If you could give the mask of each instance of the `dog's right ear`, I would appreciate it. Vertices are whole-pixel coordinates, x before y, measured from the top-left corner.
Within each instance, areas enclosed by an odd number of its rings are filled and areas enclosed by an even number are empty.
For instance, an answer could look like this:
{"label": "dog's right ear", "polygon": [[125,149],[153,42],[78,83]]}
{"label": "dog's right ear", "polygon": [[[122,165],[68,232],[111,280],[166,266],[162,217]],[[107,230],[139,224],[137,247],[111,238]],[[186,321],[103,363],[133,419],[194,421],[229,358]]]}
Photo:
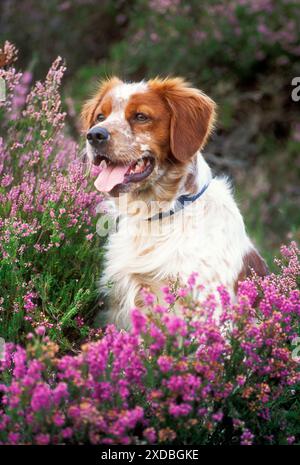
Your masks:
{"label": "dog's right ear", "polygon": [[87,101],[83,106],[81,113],[81,123],[83,130],[87,130],[93,125],[95,118],[95,112],[101,101],[106,93],[110,90],[117,85],[121,84],[122,82],[118,77],[112,77],[101,81],[99,86],[94,96]]}
{"label": "dog's right ear", "polygon": [[199,150],[203,147],[212,130],[215,121],[216,105],[208,96],[199,90],[190,86],[190,84],[181,78],[167,78],[163,79],[157,78],[149,82],[151,88],[160,93],[168,105],[171,112],[170,131],[170,147],[174,157],[181,162],[185,162],[191,159],[195,154]]}

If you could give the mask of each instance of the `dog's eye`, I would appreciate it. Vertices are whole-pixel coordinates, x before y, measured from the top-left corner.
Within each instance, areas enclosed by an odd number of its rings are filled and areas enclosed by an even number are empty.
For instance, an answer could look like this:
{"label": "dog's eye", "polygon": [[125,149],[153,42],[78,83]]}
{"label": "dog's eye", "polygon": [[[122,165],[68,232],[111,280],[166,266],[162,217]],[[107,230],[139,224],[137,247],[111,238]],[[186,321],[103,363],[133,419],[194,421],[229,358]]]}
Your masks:
{"label": "dog's eye", "polygon": [[146,115],[142,113],[136,113],[134,117],[135,120],[140,122],[144,122],[149,120],[149,117]]}
{"label": "dog's eye", "polygon": [[100,122],[104,121],[105,119],[105,115],[102,113],[101,113],[97,115],[96,120]]}

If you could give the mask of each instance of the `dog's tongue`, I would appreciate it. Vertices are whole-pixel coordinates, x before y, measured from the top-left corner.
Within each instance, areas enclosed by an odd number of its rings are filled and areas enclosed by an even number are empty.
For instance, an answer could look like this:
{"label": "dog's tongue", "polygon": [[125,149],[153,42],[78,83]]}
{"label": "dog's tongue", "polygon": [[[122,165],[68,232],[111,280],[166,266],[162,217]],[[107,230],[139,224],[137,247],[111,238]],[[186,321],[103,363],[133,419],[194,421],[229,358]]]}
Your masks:
{"label": "dog's tongue", "polygon": [[102,170],[96,179],[94,184],[97,190],[101,192],[108,192],[112,190],[116,185],[122,183],[124,180],[125,175],[128,170],[129,166],[119,165],[105,165]]}

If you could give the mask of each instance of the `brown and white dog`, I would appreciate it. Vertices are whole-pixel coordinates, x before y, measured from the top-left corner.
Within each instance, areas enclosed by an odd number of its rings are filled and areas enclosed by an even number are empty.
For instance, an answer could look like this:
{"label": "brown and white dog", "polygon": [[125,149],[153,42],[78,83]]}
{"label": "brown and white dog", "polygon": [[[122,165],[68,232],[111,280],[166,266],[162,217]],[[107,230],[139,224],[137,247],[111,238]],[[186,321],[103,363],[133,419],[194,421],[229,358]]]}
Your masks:
{"label": "brown and white dog", "polygon": [[109,312],[108,319],[119,327],[128,328],[130,324],[130,310],[141,303],[140,290],[144,287],[150,288],[156,295],[160,296],[162,286],[179,280],[185,283],[192,272],[198,272],[198,280],[204,287],[206,293],[214,292],[220,284],[225,285],[234,298],[238,281],[247,276],[252,268],[260,275],[267,273],[265,263],[253,246],[246,233],[242,217],[232,195],[230,187],[225,178],[212,178],[211,170],[200,153],[212,129],[215,118],[215,104],[209,97],[180,78],[154,79],[147,82],[126,83],[114,77],[102,83],[96,95],[85,104],[82,114],[83,123],[87,138],[87,153],[90,161],[101,167],[95,185],[98,190],[105,193],[116,214],[120,219],[118,229],[110,234],[106,254],[106,264],[100,287],[109,297]]}

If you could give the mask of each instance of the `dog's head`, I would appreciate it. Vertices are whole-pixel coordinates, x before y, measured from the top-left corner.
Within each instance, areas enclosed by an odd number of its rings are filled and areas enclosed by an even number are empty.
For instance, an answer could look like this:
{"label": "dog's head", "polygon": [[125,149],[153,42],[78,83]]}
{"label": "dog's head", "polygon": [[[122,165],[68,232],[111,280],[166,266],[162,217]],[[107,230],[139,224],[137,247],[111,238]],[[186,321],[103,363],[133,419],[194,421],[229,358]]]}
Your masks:
{"label": "dog's head", "polygon": [[191,87],[183,80],[179,78],[151,80],[147,82],[133,83],[126,83],[114,77],[103,82],[95,96],[85,104],[82,113],[83,126],[86,132],[88,157],[96,165],[100,165],[100,173],[95,183],[97,189],[115,196],[122,192],[140,193],[153,192],[165,199],[175,194],[182,175],[198,150],[202,148],[212,128],[215,112],[215,103],[200,91]]}

